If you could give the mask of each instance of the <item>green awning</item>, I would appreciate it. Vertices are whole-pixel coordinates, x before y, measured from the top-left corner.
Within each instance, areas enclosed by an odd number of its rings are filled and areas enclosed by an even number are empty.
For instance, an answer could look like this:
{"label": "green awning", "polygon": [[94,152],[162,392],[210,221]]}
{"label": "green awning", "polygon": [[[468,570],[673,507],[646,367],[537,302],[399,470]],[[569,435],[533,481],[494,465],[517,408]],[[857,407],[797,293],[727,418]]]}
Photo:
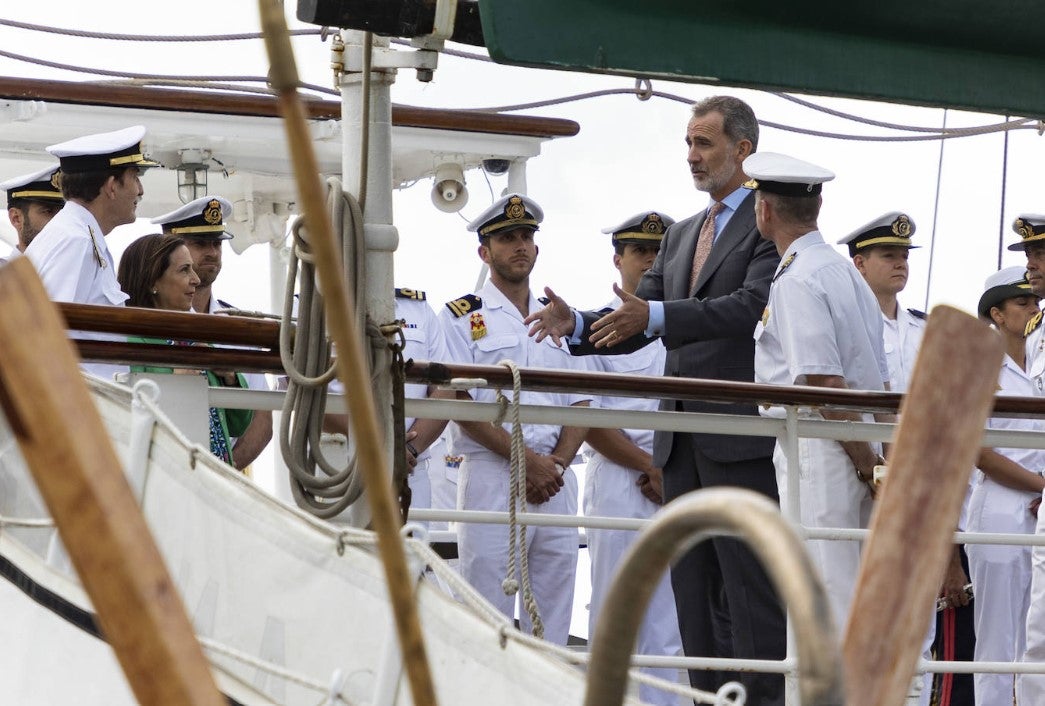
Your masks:
{"label": "green awning", "polygon": [[479,0],[485,45],[496,62],[537,67],[688,81],[966,109],[1031,117],[1045,116],[1045,43],[1033,38],[1045,25],[1045,0],[858,0],[851,2],[756,0],[513,0]]}

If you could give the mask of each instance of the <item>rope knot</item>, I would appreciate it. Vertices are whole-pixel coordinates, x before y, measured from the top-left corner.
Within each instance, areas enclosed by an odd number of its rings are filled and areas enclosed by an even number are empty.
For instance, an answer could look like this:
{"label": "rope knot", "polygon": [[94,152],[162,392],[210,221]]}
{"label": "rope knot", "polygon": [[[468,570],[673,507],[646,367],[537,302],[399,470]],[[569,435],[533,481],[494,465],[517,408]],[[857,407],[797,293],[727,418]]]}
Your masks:
{"label": "rope knot", "polygon": [[513,578],[505,578],[502,582],[502,589],[506,595],[511,596],[517,594],[519,589],[518,581]]}

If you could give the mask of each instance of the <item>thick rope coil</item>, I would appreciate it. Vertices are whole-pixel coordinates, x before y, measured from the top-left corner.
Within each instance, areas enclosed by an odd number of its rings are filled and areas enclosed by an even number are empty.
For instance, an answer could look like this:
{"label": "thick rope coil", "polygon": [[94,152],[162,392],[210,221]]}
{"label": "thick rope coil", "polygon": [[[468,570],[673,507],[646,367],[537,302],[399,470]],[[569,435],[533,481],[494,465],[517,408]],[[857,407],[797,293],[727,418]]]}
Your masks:
{"label": "thick rope coil", "polygon": [[[326,335],[325,316],[322,295],[318,288],[313,254],[307,240],[307,229],[300,218],[292,225],[293,245],[289,264],[280,343],[281,359],[289,380],[280,427],[280,447],[291,476],[291,486],[296,504],[324,520],[336,517],[363,494],[362,476],[355,472],[355,460],[351,452],[346,467],[336,466],[321,450],[322,425],[326,410],[327,385],[335,378],[335,367],[331,360],[332,347]],[[362,215],[357,202],[343,191],[340,181],[332,178],[328,180],[328,203],[333,223],[340,226],[342,249],[348,283],[360,288],[362,281],[363,253]],[[371,347],[388,346],[384,336],[376,326],[368,326],[365,312],[357,311],[356,325],[367,333]],[[299,284],[296,336],[291,341],[289,320],[295,315],[294,285]],[[362,292],[356,290],[356,301],[362,301]]]}
{"label": "thick rope coil", "polygon": [[[525,446],[520,414],[521,376],[517,365],[508,359],[499,362],[511,371],[513,379],[513,395],[510,408],[511,425],[510,486],[508,503],[509,521],[509,549],[507,574],[501,586],[507,596],[515,595],[519,590],[519,583],[515,577],[516,556],[519,562],[522,585],[522,600],[532,625],[532,632],[535,637],[543,638],[544,628],[537,603],[533,594],[529,571],[526,527],[519,528],[516,515],[518,508],[526,509],[526,488],[525,479],[526,467]],[[504,399],[502,392],[498,390],[498,402]]]}

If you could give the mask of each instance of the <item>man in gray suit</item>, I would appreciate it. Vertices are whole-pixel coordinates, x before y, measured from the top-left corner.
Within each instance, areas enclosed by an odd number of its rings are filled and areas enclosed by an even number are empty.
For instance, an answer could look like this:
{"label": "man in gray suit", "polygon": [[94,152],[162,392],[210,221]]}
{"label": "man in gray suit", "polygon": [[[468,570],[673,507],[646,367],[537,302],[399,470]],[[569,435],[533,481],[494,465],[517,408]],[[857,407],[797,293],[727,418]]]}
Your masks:
{"label": "man in gray suit", "polygon": [[[668,349],[664,375],[740,381],[753,381],[754,329],[766,305],[771,278],[780,260],[772,245],[761,237],[755,225],[753,192],[744,187],[743,160],[757,148],[758,123],[750,106],[736,98],[718,95],[696,103],[686,131],[687,158],[696,188],[713,198],[707,209],[668,228],[657,258],[633,296],[614,287],[624,304],[614,312],[577,312],[548,288],[549,306],[527,318],[533,336],[567,338],[574,355],[627,353],[659,336]],[[671,574],[686,655],[768,659],[782,659],[786,650],[785,620],[779,601],[753,555],[736,539],[718,539],[698,545],[674,566]],[[657,432],[654,442],[654,465],[663,469],[663,496],[667,502],[693,489],[739,485],[778,500],[772,457],[774,438]],[[783,679],[777,675],[741,674],[738,679],[747,686],[749,703],[783,704]],[[662,400],[661,410],[758,415],[754,405],[723,405],[688,401]],[[714,691],[728,676],[692,670],[689,680],[697,687]]]}

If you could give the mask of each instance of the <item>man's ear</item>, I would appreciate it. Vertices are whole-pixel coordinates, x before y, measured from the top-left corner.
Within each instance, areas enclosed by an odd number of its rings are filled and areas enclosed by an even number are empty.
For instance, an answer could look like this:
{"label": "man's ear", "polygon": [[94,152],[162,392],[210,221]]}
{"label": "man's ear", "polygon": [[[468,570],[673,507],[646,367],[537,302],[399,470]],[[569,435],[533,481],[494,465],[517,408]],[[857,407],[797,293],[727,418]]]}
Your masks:
{"label": "man's ear", "polygon": [[9,219],[16,232],[21,233],[21,230],[24,224],[24,219],[22,210],[11,206],[8,210]]}
{"label": "man's ear", "polygon": [[740,139],[735,145],[738,160],[741,162],[753,153],[751,140],[746,139]]}
{"label": "man's ear", "polygon": [[865,266],[866,260],[862,254],[858,254],[853,256],[852,260],[855,267],[861,274],[865,274],[866,264]]}
{"label": "man's ear", "polygon": [[615,253],[613,257],[613,263],[616,269],[621,270],[622,256],[619,254]]}
{"label": "man's ear", "polygon": [[477,252],[481,260],[485,263],[489,264],[489,249],[485,244],[481,243],[478,247]]}

